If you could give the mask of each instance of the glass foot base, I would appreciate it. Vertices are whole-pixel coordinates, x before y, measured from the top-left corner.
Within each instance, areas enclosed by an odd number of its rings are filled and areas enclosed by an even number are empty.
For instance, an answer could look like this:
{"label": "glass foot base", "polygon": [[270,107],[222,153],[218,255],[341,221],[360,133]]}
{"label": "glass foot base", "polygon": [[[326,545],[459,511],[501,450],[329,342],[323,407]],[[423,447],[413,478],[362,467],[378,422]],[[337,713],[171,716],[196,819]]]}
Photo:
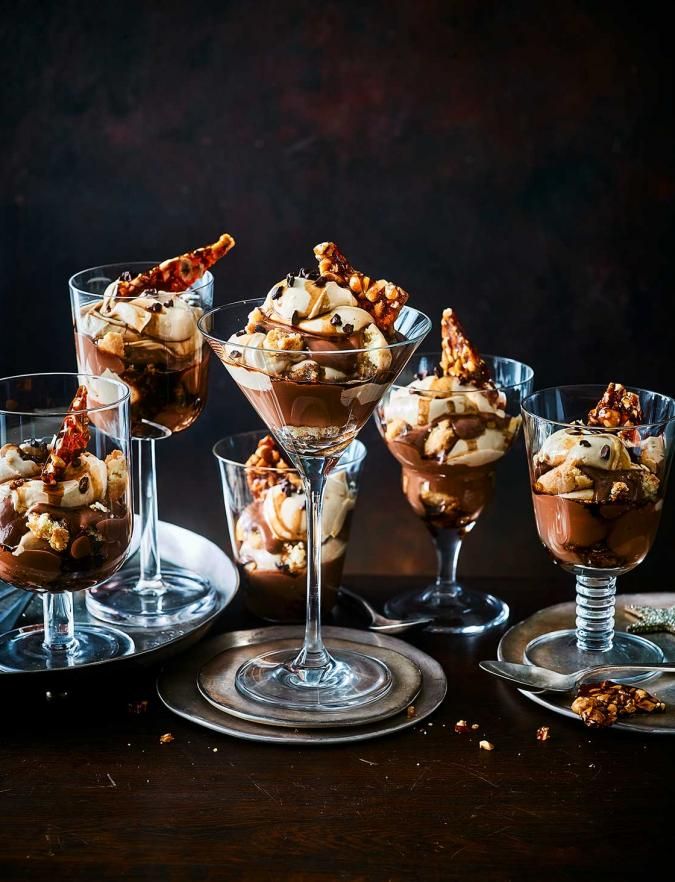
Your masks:
{"label": "glass foot base", "polygon": [[359,707],[377,700],[388,692],[392,684],[391,674],[387,666],[376,658],[357,652],[346,650],[336,652],[327,666],[321,668],[297,669],[292,666],[299,651],[284,649],[268,652],[243,664],[236,676],[236,686],[243,695],[254,700],[282,707],[313,712]]}
{"label": "glass foot base", "polygon": [[176,568],[163,571],[160,585],[156,588],[138,590],[138,573],[128,572],[117,575],[87,592],[86,605],[90,614],[105,621],[149,628],[164,628],[198,619],[209,612],[215,606],[216,594],[209,581],[190,571]]}
{"label": "glass foot base", "polygon": [[440,633],[474,635],[483,633],[506,623],[509,615],[509,609],[506,603],[493,595],[470,589],[458,587],[452,595],[438,589],[435,584],[422,591],[404,593],[389,600],[385,605],[385,612],[388,617],[399,619],[413,619],[428,616],[433,620],[424,628],[428,631]]}
{"label": "glass foot base", "polygon": [[133,640],[126,634],[113,628],[77,623],[74,646],[68,651],[47,651],[43,645],[44,631],[41,624],[8,632],[0,636],[0,669],[17,672],[55,670],[95,663],[131,653],[134,648]]}
{"label": "glass foot base", "polygon": [[[551,632],[529,642],[524,651],[524,661],[562,673],[571,673],[589,667],[602,664],[644,664],[658,663],[664,660],[663,652],[657,645],[640,636],[623,632],[615,632],[612,649],[604,652],[594,652],[582,651],[577,648],[576,633],[574,629]],[[624,676],[612,674],[611,679],[627,683],[637,682],[652,678],[657,674],[653,673],[631,673]]]}

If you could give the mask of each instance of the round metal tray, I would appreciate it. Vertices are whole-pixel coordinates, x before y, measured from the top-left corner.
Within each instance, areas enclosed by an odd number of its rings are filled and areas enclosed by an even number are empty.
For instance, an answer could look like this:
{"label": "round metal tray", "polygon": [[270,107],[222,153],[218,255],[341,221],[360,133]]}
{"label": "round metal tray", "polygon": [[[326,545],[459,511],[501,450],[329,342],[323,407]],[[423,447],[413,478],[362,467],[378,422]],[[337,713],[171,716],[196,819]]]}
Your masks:
{"label": "round metal tray", "polygon": [[[501,639],[498,650],[498,658],[502,661],[524,663],[524,650],[529,641],[548,632],[575,627],[575,603],[569,602],[548,607],[510,628]],[[655,695],[667,705],[664,713],[638,714],[621,718],[610,728],[647,734],[675,734],[675,674],[663,674],[641,685]],[[616,600],[616,630],[626,630],[627,626],[637,620],[625,613],[625,608],[630,605],[665,607],[673,604],[674,593],[653,593],[618,596]],[[533,693],[521,689],[522,694],[531,700],[561,715],[581,721],[570,707],[572,699],[569,694],[543,693]],[[667,661],[675,660],[675,636],[665,633],[650,633],[645,636],[661,647]]]}
{"label": "round metal tray", "polygon": [[157,691],[164,704],[176,714],[192,722],[217,732],[246,740],[280,744],[325,745],[363,741],[393,733],[416,725],[436,710],[444,698],[447,690],[447,679],[440,664],[421,650],[391,636],[339,627],[325,627],[322,632],[330,649],[332,638],[356,642],[371,647],[385,647],[406,656],[422,673],[422,687],[414,702],[415,713],[409,717],[407,709],[391,717],[364,725],[326,729],[294,729],[265,725],[240,718],[219,710],[205,699],[198,689],[198,675],[203,666],[211,659],[230,648],[268,642],[275,639],[293,638],[300,644],[304,631],[304,627],[283,625],[236,632],[219,635],[193,648],[190,652],[166,666],[157,680]]}
{"label": "round metal tray", "polygon": [[[70,677],[76,674],[114,665],[116,669],[132,665],[147,665],[164,660],[190,647],[203,637],[237,592],[239,584],[239,574],[237,568],[226,554],[211,541],[189,530],[167,522],[159,521],[159,541],[162,564],[183,566],[209,579],[218,594],[216,604],[207,614],[193,622],[180,624],[164,629],[142,629],[116,624],[115,627],[131,635],[135,646],[134,651],[127,655],[94,663],[55,670],[20,672],[0,670],[0,679],[9,678],[12,682],[20,677],[35,679],[65,675]],[[42,600],[36,596],[22,617],[20,626],[34,625],[42,620]],[[98,622],[86,609],[84,591],[74,594],[75,622]],[[133,557],[124,566],[134,567]]]}

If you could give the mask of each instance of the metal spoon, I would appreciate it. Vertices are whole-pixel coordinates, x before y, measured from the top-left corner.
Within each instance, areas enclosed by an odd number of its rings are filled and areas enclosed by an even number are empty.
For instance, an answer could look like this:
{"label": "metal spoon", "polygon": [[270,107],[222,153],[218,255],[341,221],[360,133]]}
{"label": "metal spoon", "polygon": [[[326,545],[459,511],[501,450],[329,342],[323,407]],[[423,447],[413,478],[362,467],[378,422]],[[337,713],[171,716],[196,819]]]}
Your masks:
{"label": "metal spoon", "polygon": [[538,666],[489,660],[478,663],[481,669],[530,691],[570,692],[574,690],[584,681],[591,678],[602,679],[606,675],[622,672],[668,672],[675,673],[675,663],[607,665],[600,665],[583,669],[569,674],[563,674]]}
{"label": "metal spoon", "polygon": [[369,630],[385,633],[394,634],[403,632],[411,628],[419,625],[426,624],[432,620],[430,617],[411,619],[394,619],[386,617],[377,612],[364,598],[347,588],[341,587],[338,592],[338,598],[343,597],[355,602],[369,615],[371,622],[369,626]]}

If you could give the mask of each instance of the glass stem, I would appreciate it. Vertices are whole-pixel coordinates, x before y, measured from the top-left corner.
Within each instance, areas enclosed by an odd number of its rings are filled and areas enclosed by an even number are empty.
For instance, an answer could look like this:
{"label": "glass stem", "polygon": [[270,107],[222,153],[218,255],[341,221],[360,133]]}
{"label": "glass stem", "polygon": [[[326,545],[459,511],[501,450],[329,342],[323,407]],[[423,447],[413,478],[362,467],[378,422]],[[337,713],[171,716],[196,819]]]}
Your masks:
{"label": "glass stem", "polygon": [[78,645],[74,633],[73,595],[69,591],[61,593],[48,593],[43,595],[44,633],[43,646],[48,653],[66,653],[72,651]]}
{"label": "glass stem", "polygon": [[323,643],[321,629],[322,543],[322,516],[323,498],[328,468],[331,461],[307,458],[302,461],[303,468],[301,472],[305,488],[307,512],[307,591],[305,635],[303,648],[292,664],[293,668],[317,670],[326,668],[332,660]]}
{"label": "glass stem", "polygon": [[461,590],[456,579],[458,561],[463,539],[463,535],[456,529],[438,529],[434,535],[434,539],[438,562],[437,575],[435,583],[436,593],[448,598],[457,596]]}
{"label": "glass stem", "polygon": [[616,577],[591,577],[578,575],[576,585],[576,629],[577,647],[582,651],[605,652],[613,647]]}
{"label": "glass stem", "polygon": [[140,566],[140,575],[135,590],[143,595],[159,596],[165,591],[162,582],[158,538],[158,519],[155,450],[155,439],[138,439],[136,443],[138,467],[139,507],[139,518],[141,526],[141,537],[139,554]]}

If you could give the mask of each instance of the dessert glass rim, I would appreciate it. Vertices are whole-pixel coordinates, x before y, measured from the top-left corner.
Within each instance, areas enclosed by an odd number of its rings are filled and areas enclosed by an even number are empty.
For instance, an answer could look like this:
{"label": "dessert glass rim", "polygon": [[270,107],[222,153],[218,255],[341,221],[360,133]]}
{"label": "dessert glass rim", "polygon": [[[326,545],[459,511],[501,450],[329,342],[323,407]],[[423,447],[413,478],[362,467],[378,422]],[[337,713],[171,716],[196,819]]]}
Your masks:
{"label": "dessert glass rim", "polygon": [[[102,300],[106,294],[97,294],[84,289],[74,281],[80,276],[106,268],[120,268],[121,272],[135,267],[141,272],[146,269],[159,265],[164,261],[154,261],[136,260],[127,262],[119,261],[94,265],[75,272],[68,280],[69,289],[88,297]],[[186,291],[197,291],[213,282],[214,278],[210,271],[206,270],[203,276],[182,292],[158,292],[180,294]],[[143,296],[144,291],[135,296]],[[135,298],[123,298],[127,301]]]}
{"label": "dessert glass rim", "polygon": [[[494,388],[498,391],[506,391],[523,386],[530,382],[534,376],[534,369],[526,363],[514,358],[488,353],[481,353],[481,357],[489,359],[499,360],[514,365],[520,365],[526,369],[526,377],[517,383],[503,384],[494,381]],[[443,396],[433,393],[433,390],[420,390],[418,394],[423,398],[427,391],[429,392],[429,397],[446,397],[462,395],[474,395],[478,391],[485,391],[480,389],[471,389],[463,390],[459,389],[447,393],[447,396]],[[430,358],[428,359],[436,358],[436,363],[440,363],[440,358],[442,354],[440,351],[429,351],[415,353],[415,359]],[[392,384],[391,389],[407,389],[410,384],[403,384],[396,382]]]}
{"label": "dessert glass rim", "polygon": [[[546,423],[563,428],[575,428],[586,429],[591,433],[597,433],[619,434],[627,430],[638,429],[645,429],[663,426],[675,421],[675,406],[672,415],[659,420],[644,422],[629,426],[606,427],[600,426],[587,426],[578,422],[555,420],[541,415],[525,406],[536,396],[547,392],[560,391],[578,391],[582,389],[593,389],[600,390],[600,396],[606,390],[607,385],[591,383],[555,385],[535,390],[522,401],[521,412],[526,415]],[[657,391],[634,386],[626,387],[626,391],[656,396],[675,405],[675,398]]]}
{"label": "dessert glass rim", "polygon": [[[211,309],[203,314],[198,321],[198,327],[203,336],[208,340],[212,340],[221,346],[228,345],[244,350],[249,350],[259,353],[263,352],[278,355],[289,355],[288,350],[252,346],[218,336],[206,329],[206,324],[209,318],[215,314],[224,310],[237,307],[253,307],[262,305],[267,297],[242,300],[220,305]],[[406,336],[403,340],[395,341],[384,346],[334,350],[322,353],[322,357],[329,358],[340,355],[352,355],[361,353],[395,349],[408,345],[412,342],[424,339],[431,328],[431,321],[427,315],[414,307],[403,306],[398,317],[403,315],[405,311],[415,313],[424,320],[422,329],[418,330],[413,336]],[[294,326],[288,325],[289,329],[293,330]]]}
{"label": "dessert glass rim", "polygon": [[[299,471],[292,466],[283,468],[268,466],[259,466],[255,465],[249,466],[244,462],[225,456],[217,450],[230,438],[239,438],[250,435],[264,436],[271,433],[264,429],[256,429],[227,435],[215,442],[212,448],[213,455],[220,461],[229,465],[259,472],[281,472],[285,474],[291,472],[299,476]],[[365,459],[368,451],[364,443],[358,439],[353,439],[335,466],[334,471],[342,470]],[[353,446],[354,450],[351,456],[344,458]]]}
{"label": "dessert glass rim", "polygon": [[[88,414],[102,412],[118,406],[128,400],[130,396],[130,388],[122,382],[111,377],[105,377],[77,372],[57,372],[37,372],[0,377],[0,384],[14,380],[21,380],[42,377],[73,377],[78,385],[82,385],[81,380],[87,381],[102,382],[118,388],[121,396],[113,401],[84,408],[77,412]],[[7,415],[47,418],[68,416],[71,412],[65,404],[64,409],[32,411],[24,411],[0,407],[0,414]]]}

